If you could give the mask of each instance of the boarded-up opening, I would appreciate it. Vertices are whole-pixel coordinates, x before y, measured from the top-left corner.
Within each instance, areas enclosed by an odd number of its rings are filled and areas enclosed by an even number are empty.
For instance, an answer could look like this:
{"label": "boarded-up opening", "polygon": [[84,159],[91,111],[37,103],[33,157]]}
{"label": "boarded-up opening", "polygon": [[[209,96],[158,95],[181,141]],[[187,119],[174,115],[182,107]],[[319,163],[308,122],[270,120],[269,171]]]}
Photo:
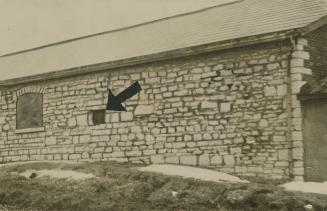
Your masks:
{"label": "boarded-up opening", "polygon": [[17,111],[16,128],[18,129],[33,128],[42,127],[43,125],[43,98],[42,94],[38,93],[28,93],[18,97],[17,104]]}
{"label": "boarded-up opening", "polygon": [[93,125],[96,125],[105,124],[105,116],[106,110],[102,109],[104,110],[96,110],[92,111],[92,117]]}
{"label": "boarded-up opening", "polygon": [[305,155],[305,179],[308,181],[316,181],[320,182],[323,181],[327,181],[327,99],[317,99],[313,100],[303,101],[304,109],[304,133]]}

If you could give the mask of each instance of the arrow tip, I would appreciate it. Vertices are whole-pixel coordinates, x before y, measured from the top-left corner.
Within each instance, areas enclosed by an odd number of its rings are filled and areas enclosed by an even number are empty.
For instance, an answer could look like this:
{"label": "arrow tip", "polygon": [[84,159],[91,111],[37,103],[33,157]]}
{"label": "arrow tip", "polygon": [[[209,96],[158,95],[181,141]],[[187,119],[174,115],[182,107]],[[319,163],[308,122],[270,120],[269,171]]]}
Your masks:
{"label": "arrow tip", "polygon": [[125,107],[120,103],[109,103],[106,108],[106,110],[121,111],[127,111]]}
{"label": "arrow tip", "polygon": [[127,111],[126,109],[112,92],[109,88],[108,100],[106,108],[106,110],[121,111]]}

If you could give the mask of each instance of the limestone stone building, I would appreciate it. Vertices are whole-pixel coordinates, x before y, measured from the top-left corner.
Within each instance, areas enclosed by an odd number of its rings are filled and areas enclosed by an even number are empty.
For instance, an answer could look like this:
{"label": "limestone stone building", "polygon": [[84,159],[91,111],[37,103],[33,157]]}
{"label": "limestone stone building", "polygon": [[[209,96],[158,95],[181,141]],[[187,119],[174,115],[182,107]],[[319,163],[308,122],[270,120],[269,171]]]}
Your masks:
{"label": "limestone stone building", "polygon": [[[1,56],[0,61],[0,162],[43,160],[107,160],[149,163],[170,163],[208,167],[232,174],[276,178],[291,178],[297,180],[327,180],[327,150],[326,119],[326,102],[324,98],[326,93],[327,37],[327,2],[322,0],[236,0],[226,4],[121,29],[101,33]],[[136,81],[140,83],[143,90],[125,102],[126,111],[105,111],[109,89],[118,94]],[[314,127],[319,129],[312,134]]]}

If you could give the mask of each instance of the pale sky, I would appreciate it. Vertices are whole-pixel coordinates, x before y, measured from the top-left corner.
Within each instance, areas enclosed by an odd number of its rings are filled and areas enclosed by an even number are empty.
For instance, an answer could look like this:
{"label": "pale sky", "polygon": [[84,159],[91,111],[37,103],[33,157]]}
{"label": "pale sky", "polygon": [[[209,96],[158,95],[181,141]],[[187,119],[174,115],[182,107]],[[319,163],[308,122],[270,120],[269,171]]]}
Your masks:
{"label": "pale sky", "polygon": [[0,0],[0,55],[19,51],[47,44],[69,39],[128,26],[177,14],[192,11],[230,1],[232,0]]}

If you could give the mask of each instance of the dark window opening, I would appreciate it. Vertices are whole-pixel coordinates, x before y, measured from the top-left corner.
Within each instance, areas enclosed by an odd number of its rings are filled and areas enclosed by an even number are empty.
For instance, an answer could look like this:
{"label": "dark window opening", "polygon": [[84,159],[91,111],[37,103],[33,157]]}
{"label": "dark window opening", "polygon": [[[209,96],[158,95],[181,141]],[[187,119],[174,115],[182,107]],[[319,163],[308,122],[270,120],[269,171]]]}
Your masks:
{"label": "dark window opening", "polygon": [[18,129],[35,128],[42,127],[43,125],[43,95],[39,93],[28,93],[18,97],[17,103],[17,107],[16,128]]}
{"label": "dark window opening", "polygon": [[95,110],[90,112],[92,112],[92,119],[93,125],[96,125],[105,124],[105,116],[106,110]]}

